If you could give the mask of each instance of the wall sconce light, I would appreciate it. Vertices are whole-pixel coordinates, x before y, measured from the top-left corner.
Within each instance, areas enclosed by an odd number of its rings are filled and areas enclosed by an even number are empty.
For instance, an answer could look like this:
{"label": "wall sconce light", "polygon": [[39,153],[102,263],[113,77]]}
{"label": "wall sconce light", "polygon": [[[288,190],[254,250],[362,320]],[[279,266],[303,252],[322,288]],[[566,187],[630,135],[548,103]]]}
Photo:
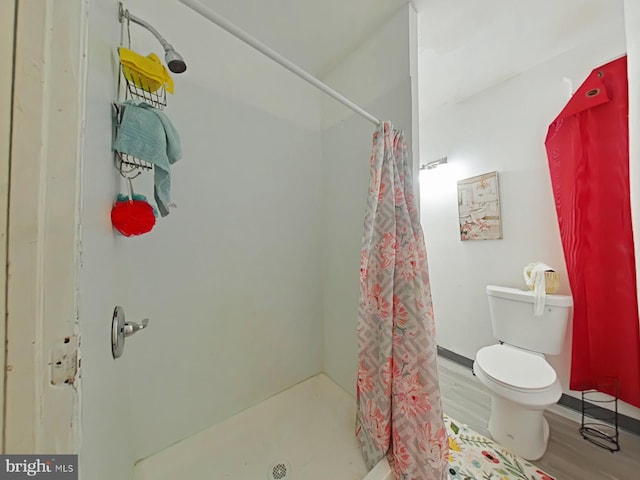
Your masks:
{"label": "wall sconce light", "polygon": [[436,160],[425,164],[420,166],[420,170],[428,170],[436,168],[440,165],[445,164],[449,161],[448,160],[446,156]]}

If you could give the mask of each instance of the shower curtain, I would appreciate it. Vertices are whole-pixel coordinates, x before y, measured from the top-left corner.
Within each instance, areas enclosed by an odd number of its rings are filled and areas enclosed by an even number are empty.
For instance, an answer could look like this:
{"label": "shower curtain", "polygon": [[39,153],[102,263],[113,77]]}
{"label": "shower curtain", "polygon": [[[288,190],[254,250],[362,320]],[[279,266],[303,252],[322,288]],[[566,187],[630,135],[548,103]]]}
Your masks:
{"label": "shower curtain", "polygon": [[572,356],[570,388],[574,390],[597,389],[613,395],[640,408],[640,335],[639,331],[634,248],[631,217],[628,136],[628,93],[626,56],[593,70],[550,127],[545,141],[561,236],[574,303]]}
{"label": "shower curtain", "polygon": [[447,476],[448,440],[443,421],[436,358],[435,330],[424,240],[413,193],[411,173],[406,145],[402,133],[393,129],[391,123],[385,121],[374,134],[370,170],[370,188],[365,216],[360,276],[361,286],[358,326],[359,358],[356,431],[367,467],[372,468],[386,455],[398,480],[442,480]]}

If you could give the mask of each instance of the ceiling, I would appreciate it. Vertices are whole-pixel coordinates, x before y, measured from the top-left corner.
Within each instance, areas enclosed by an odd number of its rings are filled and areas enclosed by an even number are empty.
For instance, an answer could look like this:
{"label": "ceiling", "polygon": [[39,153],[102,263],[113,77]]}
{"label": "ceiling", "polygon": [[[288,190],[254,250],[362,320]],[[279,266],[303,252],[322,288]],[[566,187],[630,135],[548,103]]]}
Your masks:
{"label": "ceiling", "polygon": [[[579,44],[602,31],[612,31],[609,22],[623,22],[623,0],[411,0],[418,10],[419,54],[421,84],[429,87],[420,89],[422,112],[432,112],[445,105],[462,100]],[[205,4],[306,70],[321,77],[356,47],[408,0],[200,0]]]}
{"label": "ceiling", "polygon": [[587,42],[593,42],[612,31],[624,36],[623,0],[538,0],[534,1],[516,0],[424,0],[419,16],[419,55],[421,82],[421,112],[428,114],[448,104],[461,101],[559,54]]}
{"label": "ceiling", "polygon": [[349,52],[353,50],[362,39],[366,38],[394,12],[407,2],[407,0],[200,0],[203,5],[207,5],[215,11],[306,70],[318,76],[327,71]]}

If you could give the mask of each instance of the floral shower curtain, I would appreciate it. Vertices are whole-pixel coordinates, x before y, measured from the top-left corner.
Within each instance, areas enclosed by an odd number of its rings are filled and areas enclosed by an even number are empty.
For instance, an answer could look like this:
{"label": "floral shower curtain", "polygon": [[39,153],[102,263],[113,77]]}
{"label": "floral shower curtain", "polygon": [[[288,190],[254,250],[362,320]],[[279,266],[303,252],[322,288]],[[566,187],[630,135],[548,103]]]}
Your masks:
{"label": "floral shower curtain", "polygon": [[357,391],[358,408],[356,430],[367,467],[372,468],[386,455],[398,480],[439,480],[447,478],[448,439],[445,430],[440,396],[436,358],[435,330],[424,240],[413,193],[412,180],[407,151],[402,132],[395,131],[387,121],[374,133],[369,195],[365,216],[361,262],[361,291],[358,326],[359,364]]}

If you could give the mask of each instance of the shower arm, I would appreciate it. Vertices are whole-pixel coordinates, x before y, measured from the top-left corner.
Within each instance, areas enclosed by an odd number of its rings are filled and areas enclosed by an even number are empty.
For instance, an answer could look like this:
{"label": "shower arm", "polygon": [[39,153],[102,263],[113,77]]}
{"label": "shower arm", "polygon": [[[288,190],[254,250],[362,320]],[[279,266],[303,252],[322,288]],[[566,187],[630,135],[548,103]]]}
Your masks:
{"label": "shower arm", "polygon": [[161,44],[165,51],[169,49],[169,50],[173,50],[173,48],[162,36],[155,28],[148,23],[141,19],[133,15],[127,10],[125,10],[122,4],[120,4],[119,17],[121,23],[124,17],[130,21],[139,25],[143,27],[152,33],[158,40]]}

